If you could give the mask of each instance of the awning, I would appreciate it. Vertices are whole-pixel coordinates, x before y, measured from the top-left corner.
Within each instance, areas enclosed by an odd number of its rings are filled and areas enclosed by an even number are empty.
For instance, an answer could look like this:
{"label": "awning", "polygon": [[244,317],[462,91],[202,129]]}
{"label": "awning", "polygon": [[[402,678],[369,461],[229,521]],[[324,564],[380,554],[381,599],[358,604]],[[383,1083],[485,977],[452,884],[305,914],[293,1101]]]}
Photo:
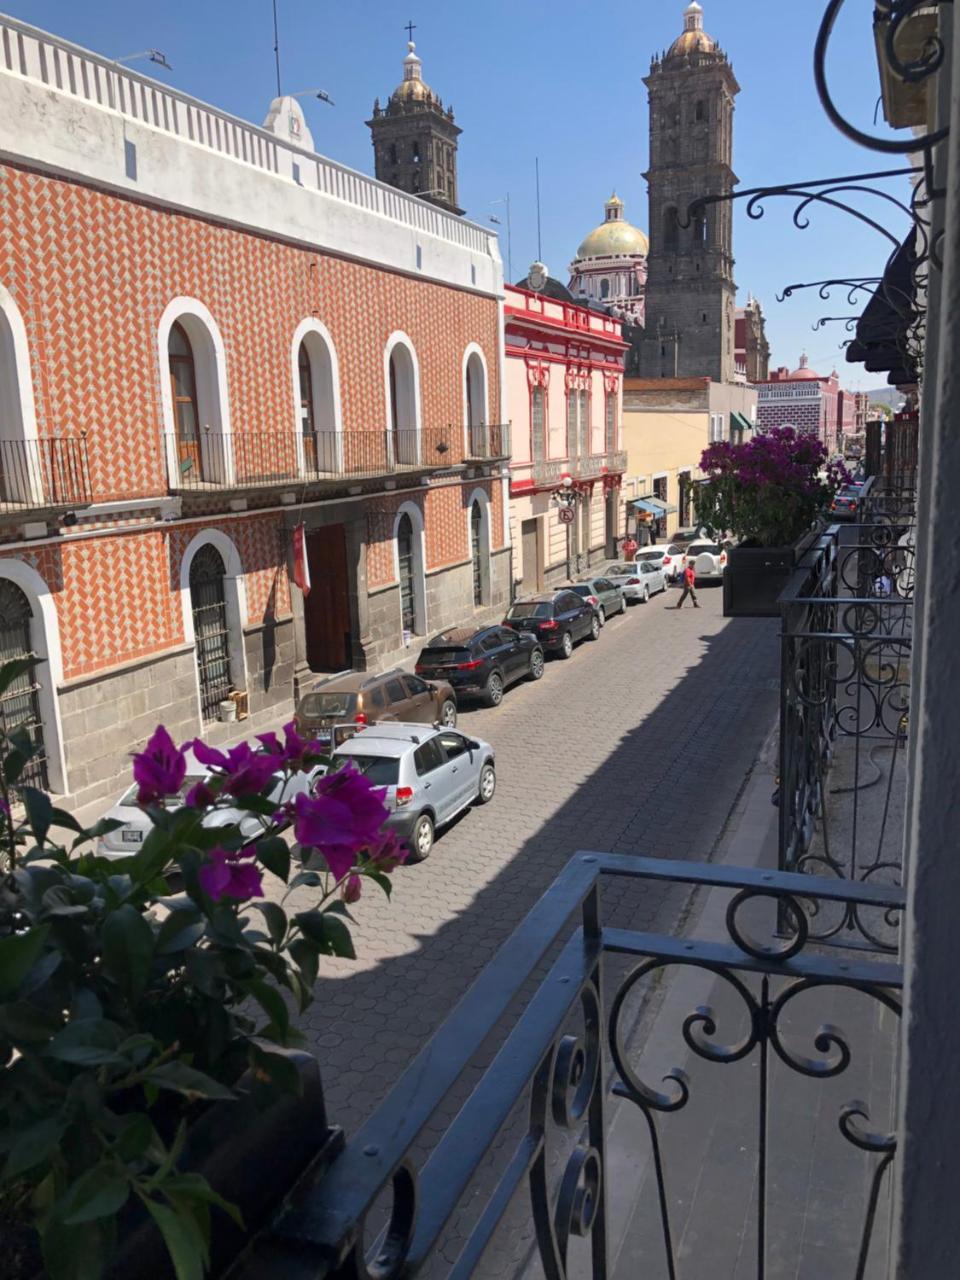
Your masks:
{"label": "awning", "polygon": [[865,308],[856,326],[856,338],[847,346],[846,359],[852,363],[862,363],[870,372],[889,372],[888,382],[896,386],[917,381],[918,372],[912,353],[911,333],[917,319],[916,288],[913,271],[917,258],[917,233],[915,227],[888,261],[881,283]]}
{"label": "awning", "polygon": [[633,500],[630,504],[634,509],[646,512],[658,518],[677,511],[677,507],[652,496]]}
{"label": "awning", "polygon": [[736,411],[730,411],[731,428],[736,428],[743,431],[748,431],[752,432],[755,428],[753,423],[744,415]]}

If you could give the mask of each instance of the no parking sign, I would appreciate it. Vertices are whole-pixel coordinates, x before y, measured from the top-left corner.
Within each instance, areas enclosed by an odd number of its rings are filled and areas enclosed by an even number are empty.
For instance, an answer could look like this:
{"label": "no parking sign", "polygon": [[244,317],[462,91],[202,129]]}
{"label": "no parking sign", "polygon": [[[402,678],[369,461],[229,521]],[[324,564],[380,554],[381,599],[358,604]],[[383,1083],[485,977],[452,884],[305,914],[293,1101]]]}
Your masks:
{"label": "no parking sign", "polygon": [[574,523],[575,513],[573,506],[561,506],[558,512],[558,516],[561,523],[568,525]]}

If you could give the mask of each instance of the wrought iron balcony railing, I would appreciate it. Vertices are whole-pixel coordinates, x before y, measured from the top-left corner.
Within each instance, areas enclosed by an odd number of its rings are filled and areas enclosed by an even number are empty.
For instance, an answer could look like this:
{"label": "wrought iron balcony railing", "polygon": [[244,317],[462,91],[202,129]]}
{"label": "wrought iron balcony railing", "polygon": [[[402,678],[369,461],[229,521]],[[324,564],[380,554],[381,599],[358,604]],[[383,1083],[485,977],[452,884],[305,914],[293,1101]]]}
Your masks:
{"label": "wrought iron balcony railing", "polygon": [[165,443],[170,489],[176,491],[238,490],[306,483],[341,483],[415,471],[443,469],[460,463],[457,432],[447,427],[397,430],[321,431],[300,435],[291,431],[214,433],[202,432],[198,438],[186,440],[173,433],[166,434]]}
{"label": "wrought iron balcony railing", "polygon": [[498,460],[510,458],[510,424],[481,424],[467,427],[467,459],[472,460]]}
{"label": "wrought iron balcony railing", "polygon": [[[483,972],[357,1135],[325,1168],[301,1180],[268,1230],[252,1244],[237,1280],[371,1276],[391,1280],[425,1274],[459,1278],[509,1273],[491,1253],[520,1225],[520,1245],[533,1255],[524,1273],[612,1280],[611,1197],[642,1207],[650,1226],[641,1242],[634,1234],[616,1273],[698,1278],[712,1273],[714,1235],[728,1228],[729,1206],[716,1206],[693,1228],[678,1187],[704,1092],[710,1129],[718,1119],[716,1099],[726,1097],[729,1112],[731,1063],[749,1064],[736,1078],[750,1120],[736,1130],[734,1153],[744,1176],[729,1176],[730,1151],[715,1174],[725,1197],[744,1196],[737,1210],[755,1246],[757,1280],[780,1274],[776,1211],[794,1222],[808,1174],[781,1187],[776,1102],[782,1102],[808,1134],[811,1111],[829,1112],[822,1134],[837,1150],[816,1152],[819,1162],[853,1161],[838,1227],[852,1257],[866,1258],[875,1234],[883,1245],[876,1209],[896,1151],[892,1133],[868,1131],[867,1104],[839,1099],[830,1082],[845,1074],[863,1046],[835,1025],[817,1028],[808,1018],[853,992],[868,1007],[899,1015],[902,974],[895,963],[813,952],[800,898],[881,913],[902,911],[903,891],[889,885],[618,855],[578,853]],[[727,895],[726,937],[704,941],[611,928],[602,921],[601,881],[609,879],[712,888]],[[702,983],[717,1008],[664,1004],[656,1022],[666,1018],[685,1063],[646,1079],[647,1014],[638,1010],[638,996],[669,973]],[[488,1065],[452,1121],[448,1095],[522,991],[529,997]],[[553,963],[531,994],[526,988],[549,956]],[[787,936],[776,935],[777,913],[794,924]],[[424,1131],[443,1134],[424,1158]],[[799,1266],[804,1245],[818,1247],[807,1232],[790,1264]],[[511,1240],[509,1274],[519,1274],[516,1241]],[[753,937],[762,923],[770,924],[770,941]],[[641,1202],[639,1169],[649,1170]],[[607,1161],[615,1135],[620,1159]],[[376,1211],[393,1195],[380,1223]]]}
{"label": "wrought iron balcony railing", "polygon": [[559,484],[562,476],[567,474],[576,479],[591,479],[598,478],[607,473],[617,473],[625,471],[627,466],[627,455],[625,451],[614,451],[601,454],[589,455],[578,455],[560,459],[552,459],[534,458],[532,465],[533,479],[536,486]]}
{"label": "wrought iron balcony railing", "polygon": [[0,515],[26,515],[69,510],[87,505],[92,501],[87,459],[86,441],[81,437],[43,437],[26,440],[18,439],[0,439]]}

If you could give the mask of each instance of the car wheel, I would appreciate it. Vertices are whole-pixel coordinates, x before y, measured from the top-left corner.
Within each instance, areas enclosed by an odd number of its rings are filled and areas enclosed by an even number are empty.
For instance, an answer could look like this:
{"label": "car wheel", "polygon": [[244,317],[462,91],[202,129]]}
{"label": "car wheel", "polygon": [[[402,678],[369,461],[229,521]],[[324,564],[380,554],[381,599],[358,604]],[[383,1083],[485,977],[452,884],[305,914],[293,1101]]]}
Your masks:
{"label": "car wheel", "polygon": [[606,621],[606,616],[604,607],[602,605],[598,607],[597,616],[600,626],[603,627]]}
{"label": "car wheel", "polygon": [[409,852],[407,863],[415,863],[423,861],[429,856],[433,846],[435,837],[434,821],[429,814],[424,813],[418,818],[413,830],[409,845]]}
{"label": "car wheel", "polygon": [[650,594],[648,586],[644,586],[642,596],[642,603],[645,604],[649,603]]}
{"label": "car wheel", "polygon": [[502,700],[504,689],[502,676],[497,672],[492,672],[488,678],[485,689],[484,697],[487,705],[493,707],[499,705]]}
{"label": "car wheel", "polygon": [[533,650],[530,657],[529,670],[529,675],[532,680],[537,680],[541,679],[544,673],[544,655],[542,649],[537,648]]}
{"label": "car wheel", "polygon": [[440,722],[444,727],[449,728],[455,727],[457,719],[457,711],[456,704],[451,700],[447,698],[442,705],[439,718]]}
{"label": "car wheel", "polygon": [[568,659],[572,656],[573,650],[573,639],[571,634],[568,630],[562,636],[559,655],[562,659]]}
{"label": "car wheel", "polygon": [[482,768],[479,781],[477,800],[478,804],[486,804],[493,798],[496,787],[496,777],[493,763],[487,762]]}
{"label": "car wheel", "polygon": [[596,641],[599,637],[601,624],[598,616],[594,615],[591,622],[589,637],[592,641]]}

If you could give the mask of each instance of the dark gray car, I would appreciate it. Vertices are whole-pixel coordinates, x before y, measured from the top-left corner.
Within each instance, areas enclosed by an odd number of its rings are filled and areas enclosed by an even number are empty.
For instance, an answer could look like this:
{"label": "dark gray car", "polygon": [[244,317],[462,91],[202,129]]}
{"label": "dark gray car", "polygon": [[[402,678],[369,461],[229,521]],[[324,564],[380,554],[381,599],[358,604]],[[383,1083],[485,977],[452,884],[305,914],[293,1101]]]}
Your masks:
{"label": "dark gray car", "polygon": [[593,604],[602,627],[608,617],[625,611],[625,599],[622,589],[608,578],[600,576],[580,580],[572,585],[570,589]]}

